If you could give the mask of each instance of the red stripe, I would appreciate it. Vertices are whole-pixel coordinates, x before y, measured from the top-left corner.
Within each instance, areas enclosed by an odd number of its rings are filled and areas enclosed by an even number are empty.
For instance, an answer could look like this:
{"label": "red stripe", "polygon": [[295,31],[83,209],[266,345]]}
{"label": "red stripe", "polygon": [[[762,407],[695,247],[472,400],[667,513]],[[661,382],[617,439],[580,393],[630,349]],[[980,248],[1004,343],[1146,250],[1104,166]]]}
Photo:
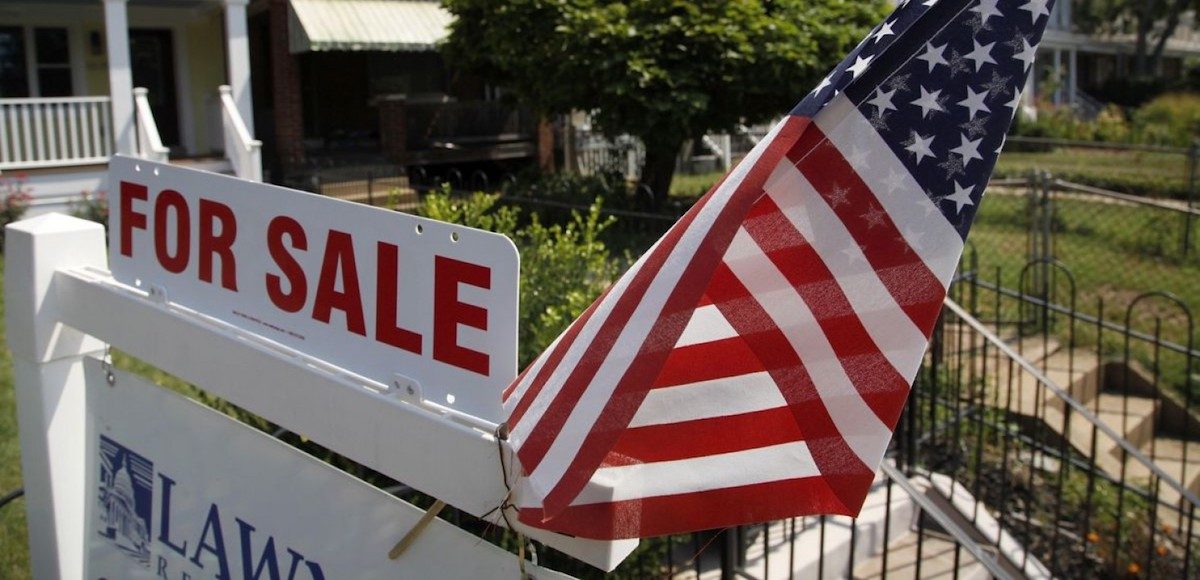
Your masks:
{"label": "red stripe", "polygon": [[726,339],[675,348],[669,355],[657,378],[653,384],[653,388],[669,387],[744,375],[762,371],[762,367],[746,343],[739,336]]}
{"label": "red stripe", "polygon": [[[623,293],[614,298],[616,303],[594,336],[586,351],[556,393],[538,422],[531,430],[517,451],[527,475],[535,470],[568,418],[572,410],[585,391],[644,296],[645,292],[688,227],[709,199],[705,197],[668,231],[654,252],[650,254]],[[519,416],[509,424],[515,426]],[[560,359],[555,361],[556,367]]]}
{"label": "red stripe", "polygon": [[815,249],[783,214],[771,196],[764,196],[751,212],[743,226],[767,257],[788,280],[812,313],[857,392],[886,426],[893,430],[907,397],[910,383],[888,361],[865,328],[835,277]]}
{"label": "red stripe", "polygon": [[793,411],[786,406],[761,411],[668,424],[630,428],[623,433],[611,452],[644,463],[671,461],[747,450],[804,440]]}
{"label": "red stripe", "polygon": [[[542,389],[552,372],[556,368],[600,303],[611,292],[611,286],[594,302],[584,311],[578,319],[567,328],[556,348],[548,353],[544,353],[539,357],[548,357],[531,384],[508,417],[508,423],[510,430],[518,423]],[[509,392],[505,395],[505,399],[511,395],[511,391],[520,383],[520,378],[509,387]],[[523,377],[528,369],[522,373]]]}
{"label": "red stripe", "polygon": [[535,508],[520,509],[519,520],[529,525],[579,537],[605,540],[656,536],[770,521],[798,516],[821,514],[851,515],[860,509],[847,510],[825,480],[819,477],[802,478],[667,496],[569,507],[547,521],[545,511]]}
{"label": "red stripe", "polygon": [[[919,329],[928,337],[940,311],[946,290],[921,258],[907,243],[887,212],[873,225],[863,217],[870,210],[884,211],[875,196],[837,149],[814,124],[788,155],[819,194],[823,197],[857,243],[863,246],[865,256],[895,300]],[[844,191],[845,199],[837,199],[838,190]]]}
{"label": "red stripe", "polygon": [[[788,150],[810,125],[809,119],[788,116],[782,129],[744,178],[714,221],[687,265],[644,342],[623,375],[562,477],[543,501],[544,509],[552,515],[558,510],[565,509],[585,485],[637,411],[649,387],[648,378],[657,376],[671,350],[678,340],[703,293],[704,286],[719,263],[745,214],[762,192],[763,185]],[[556,437],[579,394],[571,396],[570,404],[557,415],[551,415],[552,423],[538,427],[547,438],[530,453],[532,463],[525,463],[525,455],[521,455],[522,462],[531,473],[549,448],[549,441]],[[595,371],[580,376],[586,379],[575,386],[570,378],[562,391],[583,392]]]}
{"label": "red stripe", "polygon": [[828,413],[807,370],[788,340],[761,306],[725,264],[721,264],[708,288],[708,292],[736,330],[750,345],[781,391],[823,477],[831,479],[831,487],[847,510],[855,512],[863,500],[863,494],[873,478],[873,468],[863,464],[846,442]]}

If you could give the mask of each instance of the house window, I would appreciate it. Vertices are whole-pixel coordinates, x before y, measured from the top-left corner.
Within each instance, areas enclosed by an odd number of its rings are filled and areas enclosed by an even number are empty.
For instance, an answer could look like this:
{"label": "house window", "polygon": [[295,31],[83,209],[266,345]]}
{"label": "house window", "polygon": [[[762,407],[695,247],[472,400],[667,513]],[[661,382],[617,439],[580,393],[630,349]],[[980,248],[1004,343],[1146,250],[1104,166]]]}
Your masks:
{"label": "house window", "polygon": [[45,97],[71,96],[73,93],[69,46],[67,28],[34,28],[34,37],[37,84],[40,96]]}
{"label": "house window", "polygon": [[19,27],[0,27],[0,97],[29,97],[28,73],[26,63],[26,55],[23,29]]}

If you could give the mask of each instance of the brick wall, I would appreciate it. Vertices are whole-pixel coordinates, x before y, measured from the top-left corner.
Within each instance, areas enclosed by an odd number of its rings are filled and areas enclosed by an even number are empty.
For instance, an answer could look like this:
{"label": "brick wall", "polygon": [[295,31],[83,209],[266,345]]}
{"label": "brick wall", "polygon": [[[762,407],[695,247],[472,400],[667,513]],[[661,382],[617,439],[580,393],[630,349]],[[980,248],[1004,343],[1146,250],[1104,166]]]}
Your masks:
{"label": "brick wall", "polygon": [[270,34],[275,134],[275,148],[280,168],[286,173],[303,165],[305,156],[302,141],[304,134],[299,65],[296,56],[291,54],[288,47],[288,0],[272,0],[270,7]]}

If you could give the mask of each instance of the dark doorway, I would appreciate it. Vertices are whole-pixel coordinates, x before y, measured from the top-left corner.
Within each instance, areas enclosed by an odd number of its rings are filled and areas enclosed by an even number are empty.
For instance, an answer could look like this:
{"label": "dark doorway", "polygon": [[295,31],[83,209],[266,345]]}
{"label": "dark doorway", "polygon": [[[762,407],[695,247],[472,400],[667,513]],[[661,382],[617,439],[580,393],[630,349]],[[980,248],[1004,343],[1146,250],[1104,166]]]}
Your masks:
{"label": "dark doorway", "polygon": [[134,86],[148,89],[148,101],[164,145],[171,147],[180,147],[178,111],[172,31],[165,29],[131,29],[129,33],[132,75]]}

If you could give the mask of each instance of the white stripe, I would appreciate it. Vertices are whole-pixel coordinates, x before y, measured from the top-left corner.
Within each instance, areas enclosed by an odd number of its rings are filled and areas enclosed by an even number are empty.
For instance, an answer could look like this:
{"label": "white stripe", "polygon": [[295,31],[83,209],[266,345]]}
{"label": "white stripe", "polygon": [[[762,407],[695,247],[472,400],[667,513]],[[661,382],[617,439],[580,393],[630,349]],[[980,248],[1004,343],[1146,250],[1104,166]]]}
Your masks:
{"label": "white stripe", "polygon": [[863,400],[846,374],[841,362],[809,309],[790,283],[743,229],[738,232],[725,257],[725,262],[784,334],[804,365],[833,423],[854,453],[871,470],[876,469],[883,456],[892,433]]}
{"label": "white stripe", "polygon": [[563,338],[564,334],[560,334],[545,350],[542,354],[538,356],[527,370],[521,381],[503,404],[506,413],[510,414],[524,396],[533,381],[541,371],[547,360],[549,358],[548,353],[552,352],[556,349]]}
{"label": "white stripe", "polygon": [[630,423],[629,428],[675,423],[735,415],[782,407],[788,404],[767,371],[750,374],[650,390]]}
{"label": "white stripe", "polygon": [[[639,259],[615,284],[608,293],[607,299],[597,304],[596,309],[576,337],[575,341],[569,346],[567,351],[517,425],[511,426],[510,440],[515,449],[520,449],[525,437],[541,418],[549,403],[558,392],[564,379],[577,365],[590,346],[591,342],[614,307],[618,296],[623,293],[649,256],[649,252]],[[533,378],[528,373],[520,388],[523,397]],[[541,362],[548,357],[552,351],[548,349],[538,357]]]}
{"label": "white stripe", "polygon": [[623,501],[670,495],[674,495],[818,476],[820,473],[805,442],[791,442],[760,448],[687,459],[598,469],[591,481],[596,484],[587,486],[571,504],[582,505]]}
{"label": "white stripe", "polygon": [[882,353],[902,377],[911,382],[919,368],[928,339],[905,313],[882,282],[843,223],[798,169],[790,164],[779,167],[766,186],[768,193],[789,220],[819,255],[847,298],[854,312]]}
{"label": "white stripe", "polygon": [[737,332],[729,323],[716,306],[711,304],[696,309],[676,344],[676,348],[721,340],[737,336]]}
{"label": "white stripe", "polygon": [[[945,218],[875,129],[847,97],[843,95],[835,99],[813,120],[840,152],[849,152],[855,149],[870,152],[864,158],[867,162],[856,165],[848,159],[856,173],[871,190],[909,244],[946,288],[949,284],[963,251],[963,241],[958,232]],[[902,186],[891,193],[883,183],[893,174],[902,177]]]}
{"label": "white stripe", "polygon": [[[544,497],[557,485],[590,433],[601,412],[611,398],[617,383],[637,354],[699,245],[708,235],[715,220],[746,176],[777,136],[787,117],[773,128],[771,134],[761,141],[716,191],[683,234],[658,274],[652,280],[645,294],[591,381],[573,408],[566,422],[551,444],[544,458],[529,476],[532,488]],[[543,391],[531,408],[531,419],[539,420],[571,368],[561,365],[552,380],[552,392]],[[577,341],[576,347],[591,348],[590,341],[583,343]],[[607,301],[615,303],[620,295],[610,295]],[[523,420],[522,424],[527,430],[534,421]],[[628,272],[622,279],[631,278]]]}

